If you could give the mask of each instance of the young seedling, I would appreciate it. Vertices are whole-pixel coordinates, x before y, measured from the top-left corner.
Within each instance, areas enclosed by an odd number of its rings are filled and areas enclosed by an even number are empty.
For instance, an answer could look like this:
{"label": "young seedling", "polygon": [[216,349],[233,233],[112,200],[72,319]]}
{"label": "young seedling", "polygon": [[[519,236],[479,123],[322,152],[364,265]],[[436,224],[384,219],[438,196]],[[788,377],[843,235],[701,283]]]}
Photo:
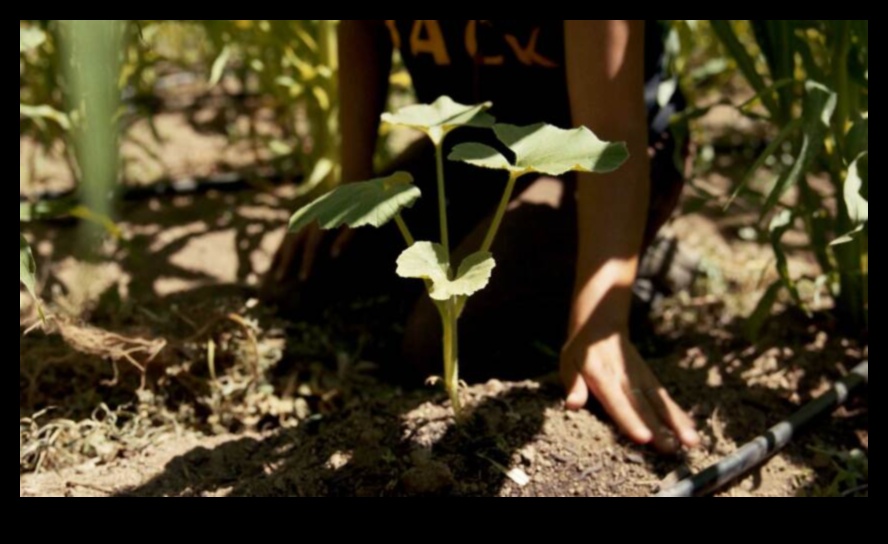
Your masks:
{"label": "young seedling", "polygon": [[[446,96],[431,105],[410,106],[395,114],[385,114],[382,119],[385,123],[412,128],[423,132],[435,145],[441,242],[415,241],[400,213],[402,209],[412,206],[421,195],[409,174],[399,172],[390,177],[341,186],[298,211],[291,220],[290,230],[295,232],[316,221],[325,229],[368,226],[380,227],[394,219],[408,247],[397,260],[397,274],[402,277],[424,280],[429,296],[441,314],[443,331],[444,384],[457,417],[462,413],[459,392],[458,323],[468,299],[488,285],[496,263],[490,252],[518,180],[527,175],[559,176],[569,172],[606,173],[618,169],[628,157],[626,145],[603,142],[587,129],[564,130],[543,124],[522,127],[498,124],[485,112],[491,107],[490,103],[473,106],[458,104]],[[512,160],[491,147],[476,143],[460,144],[453,149],[448,159],[484,168],[502,170],[508,174],[508,182],[495,216],[480,250],[466,257],[455,270],[451,263],[443,157],[444,141],[449,133],[464,126],[492,128],[498,139],[511,152]]]}

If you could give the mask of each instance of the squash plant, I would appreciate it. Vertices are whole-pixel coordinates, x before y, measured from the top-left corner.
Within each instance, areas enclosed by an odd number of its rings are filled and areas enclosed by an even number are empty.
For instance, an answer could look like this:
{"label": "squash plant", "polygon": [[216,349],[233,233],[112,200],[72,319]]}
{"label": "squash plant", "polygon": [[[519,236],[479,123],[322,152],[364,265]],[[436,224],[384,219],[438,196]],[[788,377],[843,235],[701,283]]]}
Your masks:
{"label": "squash plant", "polygon": [[[367,226],[380,227],[392,221],[398,226],[408,248],[397,259],[397,274],[404,278],[423,280],[442,320],[443,334],[444,385],[456,414],[460,415],[458,347],[458,322],[470,297],[485,288],[491,279],[496,263],[491,250],[518,180],[527,175],[559,176],[569,172],[606,173],[618,169],[628,157],[626,145],[603,142],[587,128],[564,130],[544,124],[522,127],[496,123],[487,112],[493,104],[464,105],[443,96],[431,105],[415,105],[382,117],[383,122],[420,131],[434,143],[437,169],[437,192],[441,240],[437,242],[415,240],[400,211],[411,206],[422,196],[410,173],[400,172],[388,177],[340,186],[299,210],[290,220],[290,230],[295,233],[316,221],[324,230],[346,226],[353,228]],[[478,167],[503,171],[507,181],[501,201],[481,247],[458,264],[452,262],[447,213],[446,185],[444,171],[444,143],[450,133],[466,126],[490,128],[508,152],[504,154],[489,146],[477,143],[461,143],[453,149],[448,158]]]}

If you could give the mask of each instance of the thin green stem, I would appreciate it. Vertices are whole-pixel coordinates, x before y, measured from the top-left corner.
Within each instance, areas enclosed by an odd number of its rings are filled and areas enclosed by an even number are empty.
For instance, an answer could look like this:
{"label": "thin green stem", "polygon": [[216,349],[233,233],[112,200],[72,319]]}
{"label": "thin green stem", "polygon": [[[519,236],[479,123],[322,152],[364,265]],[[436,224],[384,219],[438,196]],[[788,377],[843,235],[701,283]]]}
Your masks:
{"label": "thin green stem", "polygon": [[489,252],[493,244],[506,212],[520,174],[512,173],[507,186],[497,210],[493,221],[490,226],[482,246],[481,252]]}
{"label": "thin green stem", "polygon": [[447,205],[444,175],[443,150],[443,139],[435,142],[435,148],[437,175],[439,210],[439,215],[442,245],[444,247],[448,262],[450,258],[450,248],[449,231],[447,213]]}
{"label": "thin green stem", "polygon": [[443,319],[444,334],[443,341],[444,363],[444,380],[445,388],[450,398],[455,413],[458,419],[461,414],[461,404],[459,396],[459,376],[458,353],[458,319],[456,315],[455,300],[451,298],[446,304]]}
{"label": "thin green stem", "polygon": [[415,240],[410,231],[407,225],[399,212],[395,217],[395,221],[403,237],[408,248],[414,245]]}

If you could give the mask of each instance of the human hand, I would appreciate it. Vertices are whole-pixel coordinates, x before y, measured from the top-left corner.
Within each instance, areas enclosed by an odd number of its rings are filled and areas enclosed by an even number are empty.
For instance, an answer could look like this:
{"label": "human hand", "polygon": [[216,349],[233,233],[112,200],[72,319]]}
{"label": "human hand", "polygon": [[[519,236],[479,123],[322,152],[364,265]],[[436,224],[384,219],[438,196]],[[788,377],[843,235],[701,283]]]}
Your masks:
{"label": "human hand", "polygon": [[579,410],[587,404],[590,392],[598,399],[623,433],[636,442],[642,444],[653,444],[661,453],[675,453],[683,447],[698,447],[700,440],[693,421],[673,400],[628,339],[628,333],[617,332],[608,336],[601,336],[593,341],[584,340],[584,335],[577,336],[564,348],[561,360],[561,373],[567,392],[567,409]]}

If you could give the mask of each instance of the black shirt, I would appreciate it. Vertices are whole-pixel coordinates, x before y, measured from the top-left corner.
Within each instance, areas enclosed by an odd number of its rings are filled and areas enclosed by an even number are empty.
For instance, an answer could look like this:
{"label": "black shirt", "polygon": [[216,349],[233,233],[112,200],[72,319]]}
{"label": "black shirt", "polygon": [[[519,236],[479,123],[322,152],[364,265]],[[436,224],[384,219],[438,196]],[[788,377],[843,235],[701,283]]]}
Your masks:
{"label": "black shirt", "polygon": [[[448,95],[459,102],[471,104],[489,100],[494,103],[493,114],[501,121],[516,124],[529,124],[543,121],[563,127],[572,126],[565,65],[564,20],[386,20],[394,46],[399,49],[413,80],[420,102],[430,103],[442,95]],[[657,89],[662,79],[663,36],[658,21],[646,21],[646,77],[648,84],[646,94],[651,122],[663,118],[656,103]],[[655,127],[661,133],[666,127]]]}

